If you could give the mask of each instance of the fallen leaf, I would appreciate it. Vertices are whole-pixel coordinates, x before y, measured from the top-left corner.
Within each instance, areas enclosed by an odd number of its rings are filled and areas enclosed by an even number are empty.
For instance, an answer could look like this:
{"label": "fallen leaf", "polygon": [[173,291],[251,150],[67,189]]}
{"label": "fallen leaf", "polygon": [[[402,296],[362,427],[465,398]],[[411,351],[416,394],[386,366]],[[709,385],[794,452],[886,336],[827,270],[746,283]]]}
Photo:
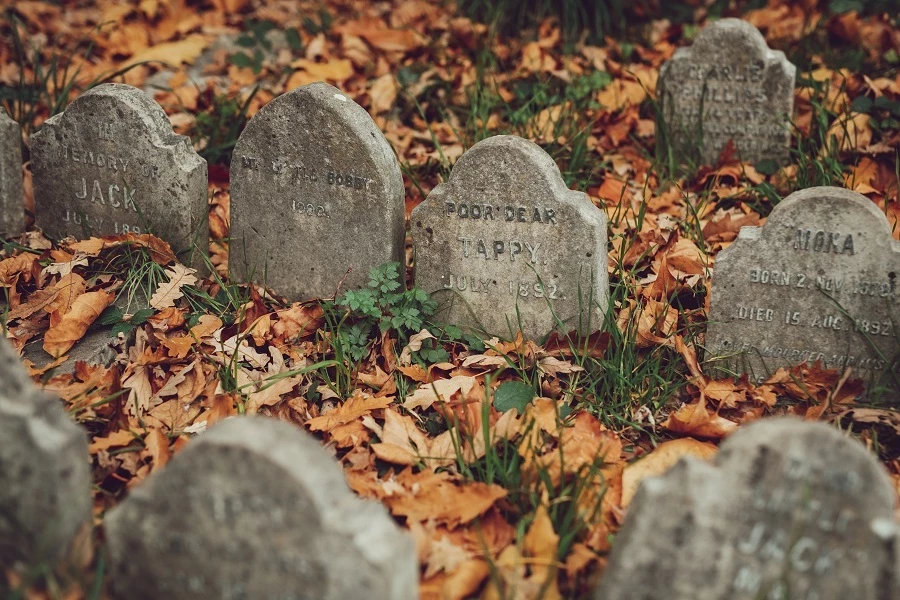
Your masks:
{"label": "fallen leaf", "polygon": [[69,310],[55,326],[51,326],[46,332],[43,345],[43,349],[52,356],[57,357],[64,354],[81,339],[91,325],[114,299],[114,295],[103,291],[86,292],[76,299]]}

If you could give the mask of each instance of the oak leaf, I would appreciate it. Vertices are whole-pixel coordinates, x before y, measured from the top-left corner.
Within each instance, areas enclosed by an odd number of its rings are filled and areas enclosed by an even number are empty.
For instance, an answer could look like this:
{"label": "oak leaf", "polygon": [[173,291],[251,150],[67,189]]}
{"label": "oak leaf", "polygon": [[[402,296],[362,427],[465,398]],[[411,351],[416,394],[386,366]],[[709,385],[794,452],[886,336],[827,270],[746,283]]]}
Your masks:
{"label": "oak leaf", "polygon": [[168,278],[167,282],[160,285],[149,301],[150,306],[158,310],[173,307],[176,301],[184,295],[182,288],[186,286],[191,286],[196,284],[198,280],[196,276],[196,269],[189,268],[179,263],[175,263],[173,266],[166,269],[166,274]]}

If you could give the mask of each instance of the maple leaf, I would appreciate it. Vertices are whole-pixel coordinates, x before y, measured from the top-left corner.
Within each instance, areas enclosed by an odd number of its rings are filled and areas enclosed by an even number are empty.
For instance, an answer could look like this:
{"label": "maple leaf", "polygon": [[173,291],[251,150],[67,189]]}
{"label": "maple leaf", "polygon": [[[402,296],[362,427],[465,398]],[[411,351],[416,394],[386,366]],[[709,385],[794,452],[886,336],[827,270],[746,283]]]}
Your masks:
{"label": "maple leaf", "polygon": [[160,285],[149,301],[150,306],[158,310],[173,307],[176,300],[183,297],[184,293],[181,289],[185,286],[191,286],[197,284],[196,269],[189,268],[179,263],[175,263],[173,266],[166,269],[166,273],[168,280],[165,284]]}

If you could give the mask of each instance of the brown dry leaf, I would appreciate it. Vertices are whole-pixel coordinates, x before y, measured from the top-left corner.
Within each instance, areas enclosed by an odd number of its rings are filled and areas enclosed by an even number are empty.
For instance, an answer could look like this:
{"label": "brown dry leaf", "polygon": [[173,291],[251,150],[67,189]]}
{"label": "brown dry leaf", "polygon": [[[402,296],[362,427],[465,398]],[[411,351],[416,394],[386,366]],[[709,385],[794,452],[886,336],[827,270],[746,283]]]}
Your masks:
{"label": "brown dry leaf", "polygon": [[597,101],[609,111],[616,111],[631,106],[637,106],[647,97],[647,93],[642,84],[637,81],[627,80],[619,78],[615,80],[597,94]]}
{"label": "brown dry leaf", "polygon": [[125,377],[122,382],[122,387],[129,390],[128,398],[125,404],[126,411],[136,418],[139,418],[146,414],[151,407],[153,393],[149,378],[148,369],[147,365],[134,365],[132,372]]}
{"label": "brown dry leaf", "polygon": [[410,29],[381,29],[379,30],[360,30],[357,34],[372,46],[380,50],[406,52],[416,49],[424,45],[423,39]]}
{"label": "brown dry leaf", "polygon": [[557,553],[559,541],[559,537],[555,532],[545,505],[541,504],[538,508],[531,525],[524,538],[524,550],[531,558],[531,574],[529,579],[543,591],[542,600],[557,600],[561,598],[557,583]]}
{"label": "brown dry leaf", "polygon": [[52,356],[57,357],[61,356],[74,346],[77,341],[81,339],[90,326],[110,304],[114,299],[115,295],[102,291],[86,292],[74,300],[70,309],[55,326],[51,326],[46,332],[43,345],[43,349]]}
{"label": "brown dry leaf", "polygon": [[393,73],[385,73],[373,82],[369,91],[370,101],[370,112],[374,115],[390,110],[392,108],[397,96],[398,90],[398,85],[395,77]]}
{"label": "brown dry leaf", "polygon": [[51,326],[56,325],[63,316],[70,311],[76,299],[85,293],[87,285],[83,277],[74,273],[70,273],[60,279],[53,287],[58,293],[54,299],[46,306],[45,311],[51,315]]}
{"label": "brown dry leaf", "polygon": [[705,460],[715,455],[718,450],[716,446],[690,438],[681,438],[662,443],[648,455],[630,464],[624,468],[622,476],[622,495],[621,504],[622,508],[627,508],[638,489],[640,484],[645,478],[662,475],[684,456],[693,456]]}
{"label": "brown dry leaf", "polygon": [[428,409],[434,402],[450,402],[453,396],[458,393],[467,396],[478,383],[474,376],[459,375],[448,379],[439,380],[421,385],[416,391],[406,397],[403,406],[408,410],[413,410],[417,408]]}
{"label": "brown dry leaf", "polygon": [[737,424],[707,410],[705,400],[701,400],[692,404],[684,404],[665,421],[662,425],[671,431],[682,434],[714,439],[720,439],[737,430]]}
{"label": "brown dry leaf", "polygon": [[452,529],[470,522],[487,512],[500,499],[506,497],[508,492],[502,486],[478,482],[462,483],[446,472],[422,471],[414,474],[411,469],[407,469],[395,477],[393,488],[401,486],[404,493],[399,489],[381,500],[394,515],[406,517],[411,520],[421,522],[432,521]]}
{"label": "brown dry leaf", "polygon": [[145,449],[143,454],[151,458],[153,462],[153,470],[163,467],[167,464],[171,456],[171,452],[169,446],[169,438],[159,429],[151,428],[144,439]]}
{"label": "brown dry leaf", "polygon": [[451,431],[446,431],[437,437],[430,439],[418,429],[411,417],[399,414],[393,410],[385,409],[385,422],[382,430],[379,435],[381,442],[372,444],[371,448],[377,457],[394,464],[407,465],[416,465],[422,463],[434,467],[451,464],[456,458]]}
{"label": "brown dry leaf", "polygon": [[389,397],[375,397],[362,394],[359,390],[355,390],[354,395],[336,408],[326,414],[310,419],[306,424],[311,431],[330,431],[336,427],[354,421],[368,415],[373,411],[387,408],[392,403],[393,399]]}
{"label": "brown dry leaf", "polygon": [[181,290],[185,286],[191,286],[196,284],[198,280],[196,276],[196,269],[189,268],[179,263],[175,263],[174,265],[166,269],[166,274],[168,278],[167,282],[160,285],[149,301],[150,306],[158,310],[173,307],[176,300],[180,299],[185,293]]}
{"label": "brown dry leaf", "polygon": [[350,78],[353,74],[353,66],[350,60],[344,59],[334,59],[321,63],[302,58],[293,62],[291,66],[297,70],[292,74],[285,85],[285,92],[307,84],[320,81],[342,82]]}
{"label": "brown dry leaf", "polygon": [[192,63],[209,45],[214,39],[210,36],[199,34],[192,34],[184,39],[173,42],[167,42],[155,45],[135,54],[124,64],[119,68],[123,68],[147,61],[157,61],[177,66],[183,63]]}
{"label": "brown dry leaf", "polygon": [[114,430],[107,437],[94,437],[89,446],[89,453],[94,454],[100,451],[107,450],[113,447],[125,447],[130,445],[140,439],[140,435],[136,432],[132,432],[126,428]]}
{"label": "brown dry leaf", "polygon": [[[839,150],[843,151],[864,148],[870,145],[872,137],[872,132],[870,124],[870,116],[865,113],[851,113],[838,116],[825,133],[825,140],[836,139]],[[831,144],[823,145],[819,156],[824,156]]]}

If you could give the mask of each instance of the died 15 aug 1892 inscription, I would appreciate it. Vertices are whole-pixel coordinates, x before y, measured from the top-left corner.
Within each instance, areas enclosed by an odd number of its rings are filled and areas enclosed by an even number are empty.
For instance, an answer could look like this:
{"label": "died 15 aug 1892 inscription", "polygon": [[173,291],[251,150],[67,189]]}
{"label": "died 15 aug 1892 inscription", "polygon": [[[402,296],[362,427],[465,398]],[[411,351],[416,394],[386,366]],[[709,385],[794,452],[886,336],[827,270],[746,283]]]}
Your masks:
{"label": "died 15 aug 1892 inscription", "polygon": [[754,380],[761,381],[778,368],[819,361],[827,369],[852,369],[852,375],[868,380],[870,391],[876,386],[890,390],[892,396],[900,395],[900,357],[900,243],[894,240],[886,217],[871,200],[855,192],[833,187],[814,187],[792,194],[776,206],[763,227],[744,227],[733,244],[718,255],[713,275],[709,324],[706,336],[707,358],[718,358],[720,368],[749,373]]}
{"label": "died 15 aug 1892 inscription", "polygon": [[600,329],[608,297],[606,216],[592,205],[585,194],[567,189],[555,163],[540,147],[520,137],[503,135],[485,139],[468,150],[454,166],[449,182],[439,185],[411,214],[411,230],[416,253],[415,284],[441,301],[440,319],[499,336],[514,336],[520,322],[525,335],[533,339],[545,335],[556,327],[586,331]]}

